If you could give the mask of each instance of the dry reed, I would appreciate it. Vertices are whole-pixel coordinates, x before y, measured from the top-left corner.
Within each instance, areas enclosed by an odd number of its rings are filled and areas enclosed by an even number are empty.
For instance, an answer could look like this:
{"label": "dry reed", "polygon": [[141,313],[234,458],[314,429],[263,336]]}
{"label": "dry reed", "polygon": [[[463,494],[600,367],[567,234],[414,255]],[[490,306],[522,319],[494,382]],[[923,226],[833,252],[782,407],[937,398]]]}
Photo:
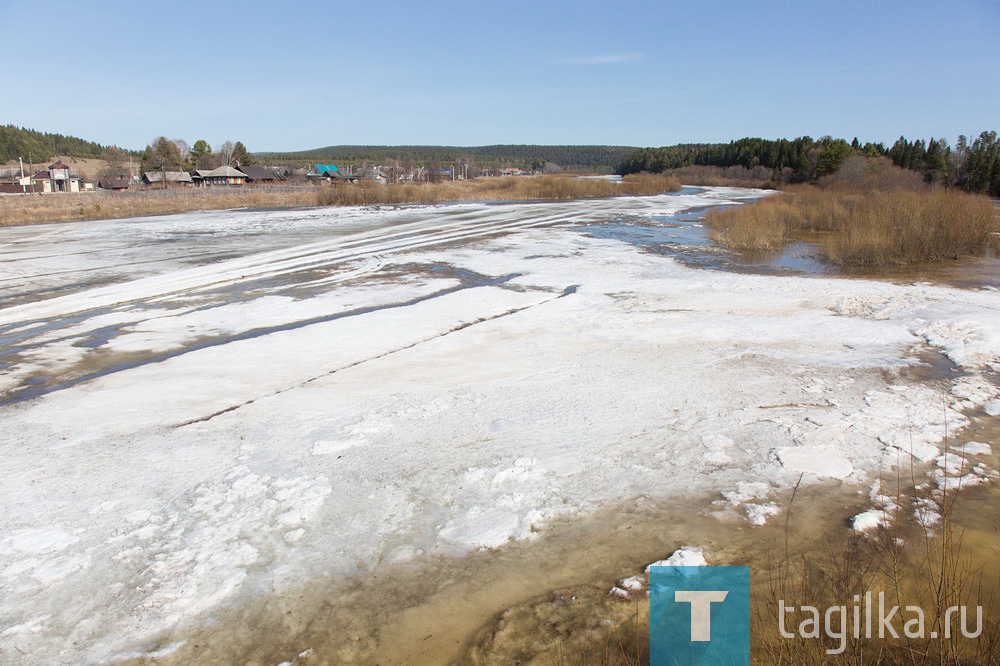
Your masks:
{"label": "dry reed", "polygon": [[286,187],[196,188],[100,193],[56,194],[0,197],[0,226],[133,217],[215,209],[398,204],[428,204],[459,201],[556,200],[627,195],[650,195],[679,190],[681,185],[676,179],[658,175],[637,174],[624,177],[621,182],[557,176],[493,178],[442,183],[402,184],[385,185],[372,182],[342,183],[320,186]]}
{"label": "dry reed", "polygon": [[945,189],[919,190],[896,189],[887,191],[824,190],[809,186],[792,187],[782,196],[768,197],[753,204],[711,212],[706,219],[714,239],[721,244],[737,250],[778,250],[786,240],[804,232],[817,232],[827,260],[834,264],[858,266],[880,266],[939,261],[970,255],[980,255],[997,242],[995,234],[1000,228],[993,208],[987,198]]}
{"label": "dry reed", "polygon": [[0,197],[0,226],[53,223],[88,220],[121,218],[178,213],[197,210],[244,208],[271,208],[315,205],[316,187],[290,188],[245,188],[199,188],[164,190],[133,191],[116,193],[67,193]]}
{"label": "dry reed", "polygon": [[621,182],[596,179],[585,179],[561,176],[515,177],[487,178],[471,181],[420,184],[336,183],[323,187],[319,192],[317,202],[322,205],[428,204],[461,201],[489,201],[560,200],[628,195],[650,195],[676,191],[681,188],[680,182],[673,178],[648,174],[636,174],[624,177]]}

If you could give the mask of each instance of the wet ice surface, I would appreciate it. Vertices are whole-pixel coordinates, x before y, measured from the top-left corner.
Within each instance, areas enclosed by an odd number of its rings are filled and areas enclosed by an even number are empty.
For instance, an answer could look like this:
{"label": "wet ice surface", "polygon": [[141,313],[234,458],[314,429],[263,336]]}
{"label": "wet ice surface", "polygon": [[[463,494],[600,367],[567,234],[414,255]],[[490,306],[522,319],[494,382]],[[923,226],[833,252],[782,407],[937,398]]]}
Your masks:
{"label": "wet ice surface", "polygon": [[[968,421],[962,411],[1000,398],[987,374],[1000,369],[1000,319],[996,292],[696,270],[616,238],[597,238],[592,225],[738,202],[762,194],[728,187],[653,197],[507,205],[472,204],[396,209],[201,213],[149,219],[0,230],[0,390],[4,479],[0,494],[0,661],[26,663],[190,656],[186,637],[198,626],[226,627],[225,612],[265,595],[278,599],[314,576],[346,580],[384,567],[532,539],[549,521],[635,498],[716,494],[715,518],[764,522],[778,510],[768,498],[798,482],[861,481],[905,455],[933,461],[944,433]],[[964,370],[961,377],[917,383],[905,371],[928,353],[944,354]]]}

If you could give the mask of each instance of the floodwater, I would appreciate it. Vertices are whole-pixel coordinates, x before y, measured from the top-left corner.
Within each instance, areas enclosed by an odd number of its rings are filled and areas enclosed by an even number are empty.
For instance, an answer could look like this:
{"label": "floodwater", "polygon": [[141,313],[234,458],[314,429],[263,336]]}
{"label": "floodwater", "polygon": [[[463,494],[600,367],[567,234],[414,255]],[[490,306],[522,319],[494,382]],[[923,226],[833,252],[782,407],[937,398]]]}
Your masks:
{"label": "floodwater", "polygon": [[951,261],[902,266],[850,268],[833,265],[824,260],[822,246],[819,237],[805,237],[788,242],[780,251],[772,252],[733,251],[716,244],[704,223],[705,214],[725,206],[691,208],[674,215],[649,218],[629,218],[579,227],[583,232],[594,237],[622,240],[647,250],[675,258],[689,266],[705,269],[764,274],[878,279],[899,283],[928,282],[963,288],[1000,287],[1000,258],[989,251],[981,257],[966,257]]}
{"label": "floodwater", "polygon": [[[284,233],[274,233],[274,216],[251,214],[245,228],[209,233],[186,217],[135,222],[134,226],[97,223],[46,228],[57,248],[47,257],[27,229],[1,231],[3,262],[34,261],[40,268],[34,275],[0,275],[0,307],[41,306],[48,300],[104,288],[108,297],[65,311],[38,309],[37,316],[0,325],[0,366],[14,367],[35,348],[78,338],[79,357],[31,374],[4,394],[7,409],[97,378],[164,362],[179,355],[343,318],[408,307],[463,290],[485,287],[524,289],[509,284],[517,273],[484,274],[449,263],[416,262],[384,267],[377,253],[490,238],[517,228],[570,226],[592,236],[622,240],[703,269],[798,275],[840,275],[823,264],[817,246],[802,240],[774,256],[750,257],[715,247],[700,222],[708,207],[650,218],[617,215],[596,201],[592,218],[584,221],[574,204],[532,204],[512,223],[507,206],[497,204],[470,213],[460,206],[388,211],[386,215],[348,219],[340,227],[310,223],[309,212],[275,214],[290,220]],[[609,605],[608,588],[684,545],[703,546],[713,564],[746,564],[764,570],[788,540],[797,553],[817,553],[827,542],[847,539],[850,517],[868,507],[868,488],[828,481],[799,489],[793,505],[789,491],[771,498],[787,512],[763,527],[706,515],[717,508],[718,494],[687,497],[683,502],[643,496],[578,517],[553,519],[531,539],[460,557],[424,555],[402,562],[385,562],[354,577],[316,575],[296,590],[244,589],[205,625],[188,629],[185,642],[166,662],[276,664],[312,648],[319,663],[436,664],[477,660],[502,664],[553,646],[575,633],[600,639],[591,625],[628,607]],[[105,347],[155,310],[206,311],[262,297],[281,295],[306,300],[338,283],[363,279],[381,282],[445,279],[450,286],[414,298],[283,323],[248,322],[239,331],[216,330],[185,340],[181,348],[108,353]],[[205,272],[188,284],[152,283],[115,294],[116,285],[284,248],[291,252],[235,274]],[[583,604],[563,604],[553,633],[529,622],[516,632],[519,614],[506,614],[507,641],[492,640],[491,653],[481,649],[483,637],[494,638],[497,621],[507,609],[533,608],[549,602],[553,590],[567,590]],[[974,549],[987,554],[997,546],[986,509],[996,505],[996,488],[974,490],[959,508],[960,521],[968,524]],[[951,266],[950,278],[919,277],[965,286],[990,286],[998,277],[987,260]],[[366,253],[331,242],[330,237],[369,232],[381,241]],[[935,381],[951,376],[956,368],[938,357],[926,366],[922,380]],[[996,422],[981,415],[968,437],[997,442]],[[688,188],[677,195],[698,193],[700,188]],[[71,254],[80,261],[61,265]],[[144,259],[130,259],[140,249]]]}

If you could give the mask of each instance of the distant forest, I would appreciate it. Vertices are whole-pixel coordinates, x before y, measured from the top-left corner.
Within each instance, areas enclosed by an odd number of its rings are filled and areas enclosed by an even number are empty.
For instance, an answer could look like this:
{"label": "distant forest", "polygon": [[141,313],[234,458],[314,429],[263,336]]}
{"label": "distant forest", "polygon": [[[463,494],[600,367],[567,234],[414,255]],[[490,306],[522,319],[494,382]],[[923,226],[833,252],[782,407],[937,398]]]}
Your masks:
{"label": "distant forest", "polygon": [[419,162],[436,162],[442,165],[465,163],[491,167],[502,166],[543,169],[547,163],[569,170],[582,169],[593,171],[613,172],[627,156],[636,151],[637,147],[589,145],[498,145],[467,147],[421,145],[405,146],[338,145],[298,152],[282,153],[254,153],[260,161],[301,164],[335,162],[358,165],[363,162],[382,164],[398,159],[407,159]]}
{"label": "distant forest", "polygon": [[772,170],[772,180],[776,182],[809,182],[834,173],[847,158],[857,154],[872,157],[886,157],[898,166],[921,173],[926,181],[958,186],[968,191],[1000,197],[1000,142],[995,131],[983,132],[971,144],[965,136],[960,136],[954,147],[942,139],[918,140],[910,141],[901,136],[890,148],[881,143],[860,143],[856,137],[852,142],[827,136],[815,141],[809,136],[793,139],[768,140],[759,138],[744,138],[724,144],[681,144],[659,148],[640,149],[626,157],[616,171],[621,174],[644,172],[658,173],[672,169],[698,165],[724,167],[739,166],[751,168],[760,166]]}
{"label": "distant forest", "polygon": [[[387,164],[397,161],[418,163],[431,168],[463,164],[485,168],[508,166],[551,172],[631,173],[664,171],[691,166],[766,168],[775,183],[811,182],[834,173],[849,156],[886,157],[898,166],[921,173],[925,180],[960,187],[968,191],[1000,197],[1000,141],[995,131],[988,131],[971,140],[962,135],[953,146],[943,139],[909,140],[901,136],[891,147],[881,143],[864,143],[826,136],[816,140],[808,136],[791,139],[744,138],[725,143],[680,144],[658,148],[590,145],[499,145],[464,147],[420,145],[400,146],[342,145],[288,153],[264,152],[252,154],[259,163],[301,165],[332,162],[341,165]],[[126,155],[140,155],[140,151],[128,151],[74,137],[6,125],[0,127],[0,164],[20,157],[40,164],[58,155],[119,161]],[[243,163],[250,163],[251,157],[241,143],[227,143],[222,145],[239,150]],[[194,156],[200,145],[210,153],[207,143],[199,141],[190,150],[183,141],[174,141]]]}
{"label": "distant forest", "polygon": [[12,125],[0,126],[0,164],[21,158],[27,162],[32,159],[36,164],[50,159],[55,156],[60,155],[83,158],[103,158],[108,147],[100,144],[75,137],[52,133],[47,133]]}

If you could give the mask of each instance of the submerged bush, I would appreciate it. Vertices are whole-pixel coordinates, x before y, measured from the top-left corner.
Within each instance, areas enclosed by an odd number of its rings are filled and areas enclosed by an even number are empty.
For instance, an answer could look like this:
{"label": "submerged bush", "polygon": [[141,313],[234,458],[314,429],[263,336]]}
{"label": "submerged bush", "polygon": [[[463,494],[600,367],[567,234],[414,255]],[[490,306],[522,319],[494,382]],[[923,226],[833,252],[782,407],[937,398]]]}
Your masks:
{"label": "submerged bush", "polygon": [[722,245],[739,250],[778,250],[785,240],[798,233],[817,232],[825,235],[819,240],[829,261],[837,265],[878,266],[938,261],[983,253],[997,242],[997,216],[989,200],[984,197],[945,189],[893,189],[860,193],[856,187],[844,189],[822,189],[805,186],[789,189],[783,196],[769,197],[750,205],[713,212],[706,220],[714,239]]}

